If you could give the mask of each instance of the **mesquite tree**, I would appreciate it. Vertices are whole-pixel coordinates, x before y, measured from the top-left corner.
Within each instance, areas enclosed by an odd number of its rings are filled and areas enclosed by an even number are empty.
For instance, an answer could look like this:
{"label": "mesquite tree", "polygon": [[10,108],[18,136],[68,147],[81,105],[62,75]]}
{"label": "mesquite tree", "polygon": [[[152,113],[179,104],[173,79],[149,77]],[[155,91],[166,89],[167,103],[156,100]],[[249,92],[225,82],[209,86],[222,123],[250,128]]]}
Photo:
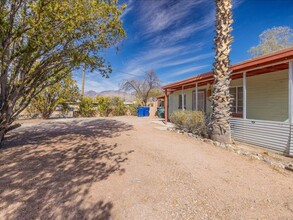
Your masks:
{"label": "mesquite tree", "polygon": [[212,109],[213,109],[211,125],[212,131],[211,138],[216,141],[224,143],[231,143],[231,130],[229,121],[231,113],[230,110],[230,102],[231,98],[229,93],[230,77],[231,73],[230,64],[229,54],[231,49],[232,36],[231,35],[232,28],[231,26],[233,21],[232,18],[232,14],[231,10],[232,6],[232,0],[216,0],[216,35],[214,40],[216,53],[215,58],[213,74],[214,72],[214,88],[212,98]]}
{"label": "mesquite tree", "polygon": [[37,111],[37,113],[41,114],[42,118],[45,119],[49,119],[52,114],[55,110],[58,104],[63,104],[67,102],[76,102],[80,97],[79,91],[78,87],[76,83],[72,78],[72,74],[69,74],[62,79],[58,82],[52,85],[47,87],[40,92],[32,101],[30,105],[31,107]]}
{"label": "mesquite tree", "polygon": [[276,51],[287,48],[293,46],[293,31],[290,27],[284,26],[280,26],[278,27],[274,27],[266,30],[262,32],[259,36],[259,43],[258,45],[253,47],[248,51],[252,57],[258,56]]}
{"label": "mesquite tree", "polygon": [[127,80],[122,84],[121,88],[126,91],[134,91],[134,94],[138,100],[142,103],[142,105],[146,106],[149,99],[150,98],[156,96],[157,93],[161,91],[160,83],[159,79],[154,70],[151,70],[145,74],[143,80],[137,80],[133,79],[131,80]]}
{"label": "mesquite tree", "polygon": [[120,18],[123,8],[117,5],[117,0],[100,1],[94,0],[1,0],[0,5],[0,100],[0,143],[19,113],[23,111],[29,104],[32,99],[45,88],[59,81],[73,70],[83,64],[92,70],[98,70],[103,76],[107,76],[111,71],[110,65],[103,59],[102,55],[103,49],[107,48],[120,42],[125,35]]}

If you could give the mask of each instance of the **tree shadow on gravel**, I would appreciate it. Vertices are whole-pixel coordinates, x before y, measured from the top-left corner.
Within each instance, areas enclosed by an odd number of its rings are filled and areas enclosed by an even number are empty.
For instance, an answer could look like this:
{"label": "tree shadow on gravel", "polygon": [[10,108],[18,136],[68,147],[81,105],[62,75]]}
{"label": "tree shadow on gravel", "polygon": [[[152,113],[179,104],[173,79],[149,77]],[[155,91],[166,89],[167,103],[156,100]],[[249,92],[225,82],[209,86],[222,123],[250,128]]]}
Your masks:
{"label": "tree shadow on gravel", "polygon": [[[93,183],[107,179],[110,175],[115,173],[122,174],[125,172],[123,165],[132,151],[120,152],[117,148],[118,144],[108,144],[101,141],[105,138],[112,138],[124,131],[131,130],[133,126],[113,120],[102,119],[90,120],[77,120],[67,122],[52,122],[44,123],[30,127],[24,127],[16,130],[5,140],[4,145],[0,152],[0,219],[109,219],[113,205],[111,201],[95,201],[91,199],[90,188]],[[88,202],[84,202],[86,198]]]}

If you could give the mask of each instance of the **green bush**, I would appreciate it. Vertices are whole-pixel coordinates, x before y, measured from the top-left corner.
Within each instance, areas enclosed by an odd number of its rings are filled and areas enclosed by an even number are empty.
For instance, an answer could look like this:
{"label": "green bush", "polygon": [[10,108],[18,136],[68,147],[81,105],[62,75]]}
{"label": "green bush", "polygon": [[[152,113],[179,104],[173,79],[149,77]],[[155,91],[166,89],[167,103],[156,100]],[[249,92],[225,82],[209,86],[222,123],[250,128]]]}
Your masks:
{"label": "green bush", "polygon": [[94,99],[93,99],[89,97],[84,97],[79,104],[80,114],[81,116],[86,117],[91,117],[95,115],[96,113],[100,113],[98,114],[103,117],[114,116],[119,116],[126,115],[126,113],[128,109],[121,98],[117,97],[105,97],[99,96]]}
{"label": "green bush", "polygon": [[93,99],[90,97],[83,97],[80,102],[79,105],[79,111],[81,116],[84,117],[91,117],[95,115],[95,108],[93,106]]}
{"label": "green bush", "polygon": [[38,110],[34,107],[36,106],[30,104],[26,109],[27,114],[29,118],[37,118],[39,114]]}
{"label": "green bush", "polygon": [[131,104],[133,105],[130,105],[129,104],[128,109],[130,113],[130,115],[135,116],[137,116],[137,108],[140,106],[137,104]]}
{"label": "green bush", "polygon": [[96,103],[98,107],[97,106],[98,113],[99,111],[100,116],[107,117],[110,115],[117,116],[121,116],[126,114],[127,108],[122,99],[118,97],[96,97]]}
{"label": "green bush", "polygon": [[100,115],[101,116],[106,117],[110,116],[109,115],[112,111],[112,105],[110,97],[105,97],[100,96],[96,97],[96,101],[95,99],[97,105],[98,105],[97,109]]}
{"label": "green bush", "polygon": [[62,114],[64,115],[68,113],[70,109],[70,107],[68,103],[61,103],[62,107]]}
{"label": "green bush", "polygon": [[174,124],[175,124],[177,128],[182,129],[184,129],[184,123],[187,119],[187,116],[186,111],[176,111],[172,113],[170,117],[170,121]]}
{"label": "green bush", "polygon": [[127,108],[127,107],[124,103],[124,102],[121,98],[117,97],[113,97],[111,100],[112,108],[112,114],[115,116],[121,116],[126,114]]}
{"label": "green bush", "polygon": [[187,132],[191,132],[192,133],[201,135],[206,131],[205,116],[203,112],[199,111],[176,111],[172,113],[170,117],[170,121],[175,124],[178,128],[183,130]]}

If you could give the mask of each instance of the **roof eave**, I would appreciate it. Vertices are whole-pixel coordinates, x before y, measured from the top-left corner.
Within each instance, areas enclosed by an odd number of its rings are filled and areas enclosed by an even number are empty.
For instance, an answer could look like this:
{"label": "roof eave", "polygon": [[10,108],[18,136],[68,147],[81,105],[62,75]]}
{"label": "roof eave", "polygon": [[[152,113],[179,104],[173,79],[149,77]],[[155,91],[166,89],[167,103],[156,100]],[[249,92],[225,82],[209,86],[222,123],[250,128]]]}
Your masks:
{"label": "roof eave", "polygon": [[[293,47],[291,47],[286,49],[264,55],[254,58],[235,64],[231,66],[233,72],[247,71],[254,68],[259,67],[266,65],[275,65],[273,64],[279,62],[283,61],[286,62],[292,59],[293,59]],[[213,79],[213,75],[212,71],[205,73],[182,80],[166,85],[161,88],[166,89],[170,89],[188,84],[199,82],[206,80]]]}

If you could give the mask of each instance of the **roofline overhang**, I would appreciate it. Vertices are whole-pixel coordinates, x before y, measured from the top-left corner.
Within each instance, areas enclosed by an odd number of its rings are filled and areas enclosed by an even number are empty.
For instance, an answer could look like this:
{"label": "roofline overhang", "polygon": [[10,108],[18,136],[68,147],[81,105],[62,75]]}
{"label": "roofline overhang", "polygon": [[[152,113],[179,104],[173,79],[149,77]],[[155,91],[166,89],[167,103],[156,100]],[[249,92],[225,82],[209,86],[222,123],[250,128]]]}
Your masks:
{"label": "roofline overhang", "polygon": [[[241,73],[263,68],[269,68],[270,66],[274,66],[278,64],[286,63],[293,59],[293,47],[289,47],[291,48],[284,49],[279,51],[264,55],[254,58],[241,62],[235,64],[231,66],[232,72],[232,76]],[[199,83],[206,81],[209,82],[214,79],[213,78],[213,73],[212,71],[204,73],[182,80],[161,87],[165,90],[169,89],[178,90],[178,87],[198,82]]]}

